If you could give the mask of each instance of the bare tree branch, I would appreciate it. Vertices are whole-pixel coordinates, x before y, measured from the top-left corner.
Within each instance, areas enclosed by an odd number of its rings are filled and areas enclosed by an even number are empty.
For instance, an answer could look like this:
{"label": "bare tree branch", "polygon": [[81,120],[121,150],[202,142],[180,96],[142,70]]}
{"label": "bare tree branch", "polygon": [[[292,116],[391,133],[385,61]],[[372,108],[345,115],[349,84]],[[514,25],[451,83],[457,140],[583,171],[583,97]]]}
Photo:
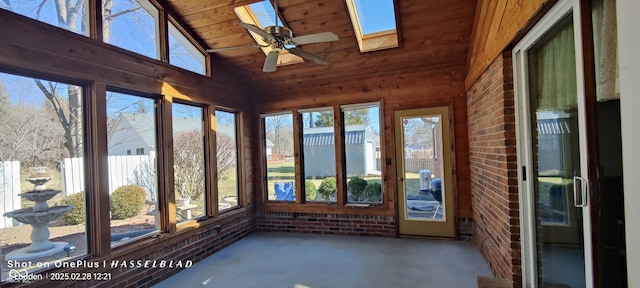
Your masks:
{"label": "bare tree branch", "polygon": [[109,21],[119,16],[134,12],[142,8],[143,7],[139,6],[138,7],[121,11],[117,13],[108,15],[104,17],[103,21]]}

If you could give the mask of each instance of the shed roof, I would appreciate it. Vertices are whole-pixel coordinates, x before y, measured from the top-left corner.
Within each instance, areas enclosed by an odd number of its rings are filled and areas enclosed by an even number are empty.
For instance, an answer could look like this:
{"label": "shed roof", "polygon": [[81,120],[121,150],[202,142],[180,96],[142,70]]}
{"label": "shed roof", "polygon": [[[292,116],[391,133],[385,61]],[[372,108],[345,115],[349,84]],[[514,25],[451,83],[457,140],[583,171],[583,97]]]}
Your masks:
{"label": "shed roof", "polygon": [[[334,136],[334,127],[316,127],[312,128],[304,128],[303,146],[317,146],[332,145],[335,143]],[[370,141],[374,142],[375,141],[373,129],[370,125],[351,125],[345,127],[345,140],[346,144],[361,144]]]}

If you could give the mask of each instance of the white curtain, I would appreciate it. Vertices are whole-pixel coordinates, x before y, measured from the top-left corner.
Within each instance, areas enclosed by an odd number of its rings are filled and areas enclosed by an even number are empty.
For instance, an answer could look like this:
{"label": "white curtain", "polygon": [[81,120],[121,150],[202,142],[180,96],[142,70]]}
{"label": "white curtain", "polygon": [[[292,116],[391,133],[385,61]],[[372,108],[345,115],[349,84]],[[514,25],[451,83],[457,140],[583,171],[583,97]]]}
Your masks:
{"label": "white curtain", "polygon": [[530,91],[533,111],[558,110],[568,110],[577,107],[577,92],[574,35],[573,23],[568,19],[551,34],[529,51],[528,59],[530,78]]}
{"label": "white curtain", "polygon": [[597,97],[598,101],[604,101],[616,99],[620,98],[619,85],[619,74],[617,50],[617,32],[616,9],[616,0],[594,0],[592,3],[592,15],[594,43],[595,73],[596,81]]}

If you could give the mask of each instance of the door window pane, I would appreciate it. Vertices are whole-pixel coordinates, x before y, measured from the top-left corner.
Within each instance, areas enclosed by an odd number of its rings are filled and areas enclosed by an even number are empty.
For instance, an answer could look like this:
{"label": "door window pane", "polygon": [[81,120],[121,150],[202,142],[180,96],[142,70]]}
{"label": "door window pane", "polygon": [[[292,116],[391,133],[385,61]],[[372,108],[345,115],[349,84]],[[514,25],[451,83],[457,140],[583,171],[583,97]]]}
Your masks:
{"label": "door window pane", "polygon": [[238,206],[239,202],[238,171],[238,153],[237,149],[238,145],[236,121],[236,113],[217,110],[215,111],[216,125],[216,141],[217,145],[216,154],[217,158],[218,194],[218,206],[219,210],[223,210]]}
{"label": "door window pane", "polygon": [[[92,193],[85,188],[84,112],[83,93],[82,87],[63,83],[0,73],[0,216],[0,249],[1,273],[0,277],[3,281],[11,279],[9,261],[15,266],[17,261],[29,272],[40,270],[43,265],[59,261],[64,261],[87,254],[87,220],[85,208],[86,193]],[[43,216],[33,216],[33,211]]]}
{"label": "door window pane", "polygon": [[206,168],[205,165],[205,148],[203,123],[204,111],[202,107],[193,106],[185,104],[174,103],[172,109],[174,157],[174,161],[173,165],[174,171],[175,197],[177,213],[177,222],[181,222],[200,217],[205,215],[206,200],[205,177]]}
{"label": "door window pane", "polygon": [[[301,127],[303,127],[303,154],[305,189],[305,201],[324,201],[335,202],[337,189],[336,180],[336,174],[334,124],[334,113],[332,108],[305,112],[301,113]],[[313,189],[312,184],[316,193],[312,193]]]}
{"label": "door window pane", "polygon": [[[111,239],[112,247],[125,243],[135,238],[157,231],[159,227],[157,203],[157,171],[156,150],[157,146],[155,100],[150,98],[110,91],[107,94],[107,123],[109,190],[110,195]],[[130,151],[137,151],[136,155],[131,155]]]}
{"label": "door window pane", "polygon": [[266,167],[267,200],[290,201],[295,201],[295,195],[294,191],[295,183],[294,141],[293,134],[293,116],[290,112],[289,114],[282,114],[263,117],[264,124]]}
{"label": "door window pane", "polygon": [[382,202],[382,180],[380,150],[380,113],[379,104],[373,105],[365,105],[358,107],[343,108],[342,110],[344,121],[344,134],[345,160],[347,183],[347,198],[349,202]]}
{"label": "door window pane", "polygon": [[433,220],[444,221],[446,213],[444,202],[446,192],[442,183],[443,176],[442,139],[442,120],[440,115],[426,115],[418,117],[408,117],[402,118],[404,159],[404,182],[406,194],[406,219],[415,220]]}
{"label": "door window pane", "polygon": [[578,100],[575,56],[574,29],[571,18],[567,18],[530,50],[528,56],[531,127],[531,143],[533,159],[535,197],[537,264],[539,286],[558,285],[573,287],[585,287],[584,241],[583,236],[582,210],[575,207],[573,196],[573,176],[580,176],[580,155],[578,121]]}

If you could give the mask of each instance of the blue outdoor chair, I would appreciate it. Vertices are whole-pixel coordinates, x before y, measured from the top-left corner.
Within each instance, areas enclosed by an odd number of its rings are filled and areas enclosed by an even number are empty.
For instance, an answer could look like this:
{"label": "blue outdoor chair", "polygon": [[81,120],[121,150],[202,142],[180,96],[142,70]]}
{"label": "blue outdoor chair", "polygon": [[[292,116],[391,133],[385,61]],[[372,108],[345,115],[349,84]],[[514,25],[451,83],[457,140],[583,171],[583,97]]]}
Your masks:
{"label": "blue outdoor chair", "polygon": [[276,195],[276,200],[293,201],[295,201],[294,184],[294,182],[277,182],[275,183],[274,184],[274,188]]}

